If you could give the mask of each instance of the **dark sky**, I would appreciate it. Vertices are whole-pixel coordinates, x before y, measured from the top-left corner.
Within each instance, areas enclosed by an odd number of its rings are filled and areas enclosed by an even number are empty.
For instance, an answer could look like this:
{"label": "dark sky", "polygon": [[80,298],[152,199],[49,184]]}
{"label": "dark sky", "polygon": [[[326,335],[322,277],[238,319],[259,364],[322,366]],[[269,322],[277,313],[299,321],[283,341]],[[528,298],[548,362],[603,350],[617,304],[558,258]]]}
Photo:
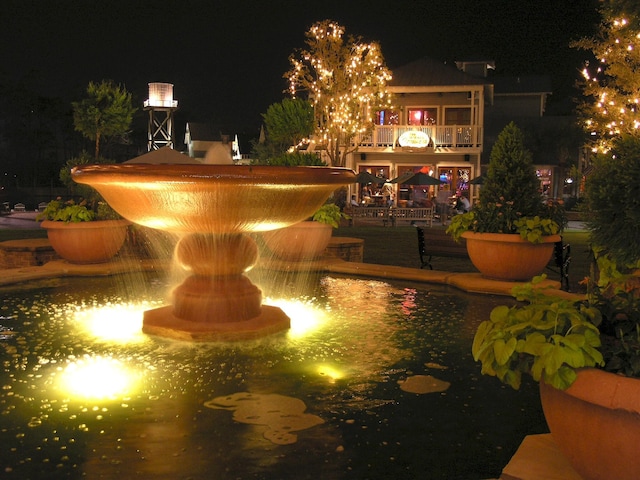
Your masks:
{"label": "dark sky", "polygon": [[3,0],[0,18],[0,81],[26,81],[29,87],[47,96],[62,97],[66,102],[82,98],[87,82],[111,79],[124,84],[140,105],[147,96],[147,82],[168,82],[174,84],[174,98],[178,100],[180,117],[185,121],[208,121],[255,129],[268,105],[282,99],[286,84],[282,76],[288,68],[288,56],[293,50],[304,46],[304,33],[313,22],[329,18],[340,22],[349,34],[380,42],[390,69],[424,56],[447,60],[469,57],[482,57],[496,60],[499,73],[551,73],[556,93],[565,94],[576,79],[582,55],[567,47],[570,39],[593,32],[598,0],[354,0],[290,0],[159,0],[151,1],[129,0]]}

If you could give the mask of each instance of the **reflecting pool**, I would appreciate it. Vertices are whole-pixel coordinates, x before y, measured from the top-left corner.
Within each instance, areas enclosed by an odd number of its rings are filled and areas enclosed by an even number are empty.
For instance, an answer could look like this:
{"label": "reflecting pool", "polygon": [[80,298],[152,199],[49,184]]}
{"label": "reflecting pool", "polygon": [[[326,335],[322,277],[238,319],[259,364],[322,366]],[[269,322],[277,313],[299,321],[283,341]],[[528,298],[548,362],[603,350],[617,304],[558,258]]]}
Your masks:
{"label": "reflecting pool", "polygon": [[167,287],[164,278],[145,273],[99,278],[65,278],[2,289],[3,303],[0,312],[0,350],[2,354],[2,390],[0,394],[0,477],[4,479],[104,478],[203,479],[483,479],[497,477],[526,435],[548,431],[540,407],[536,385],[527,381],[517,393],[482,375],[469,354],[475,328],[504,297],[469,295],[440,286],[329,275],[302,275],[255,271],[251,278],[262,287],[269,304],[279,305],[291,318],[291,330],[252,342],[234,343],[186,343],[140,334],[143,311],[164,304]]}

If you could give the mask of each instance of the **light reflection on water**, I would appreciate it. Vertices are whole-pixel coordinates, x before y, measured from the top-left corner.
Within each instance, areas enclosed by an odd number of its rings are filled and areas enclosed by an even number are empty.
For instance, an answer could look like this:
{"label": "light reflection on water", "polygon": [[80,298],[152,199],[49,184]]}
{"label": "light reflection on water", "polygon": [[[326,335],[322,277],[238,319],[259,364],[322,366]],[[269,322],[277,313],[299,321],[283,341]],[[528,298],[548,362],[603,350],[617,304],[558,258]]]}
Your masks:
{"label": "light reflection on water", "polygon": [[[482,378],[469,353],[475,327],[502,298],[480,297],[424,285],[327,276],[306,278],[306,293],[301,295],[295,277],[272,275],[271,282],[259,281],[271,303],[280,305],[292,318],[291,331],[243,344],[189,344],[139,334],[140,311],[163,304],[166,285],[154,277],[146,279],[144,293],[119,294],[123,284],[141,284],[141,278],[70,279],[33,291],[6,292],[0,318],[3,387],[0,396],[1,478],[114,478],[384,478],[485,478],[497,476],[526,434],[546,432],[534,386],[526,384],[519,393],[504,389],[494,379]],[[238,392],[285,395],[303,400],[309,413],[324,419],[324,423],[299,432],[297,443],[278,447],[265,440],[259,427],[235,423],[228,412],[203,407],[211,399]],[[410,376],[431,376],[452,384],[447,391],[428,394],[403,393],[399,385]]]}

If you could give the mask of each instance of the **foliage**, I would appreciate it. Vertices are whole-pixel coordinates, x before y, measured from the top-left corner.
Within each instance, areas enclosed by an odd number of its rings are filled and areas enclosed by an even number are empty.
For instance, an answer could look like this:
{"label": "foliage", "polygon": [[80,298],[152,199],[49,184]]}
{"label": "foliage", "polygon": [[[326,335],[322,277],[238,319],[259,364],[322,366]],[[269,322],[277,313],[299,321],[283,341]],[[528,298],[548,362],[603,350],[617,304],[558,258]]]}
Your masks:
{"label": "foliage", "polygon": [[612,139],[624,133],[636,133],[640,124],[640,113],[637,100],[640,95],[640,84],[637,73],[640,67],[640,7],[637,1],[618,0],[603,2],[601,10],[602,21],[597,36],[590,38],[584,38],[572,43],[572,47],[590,52],[595,58],[593,64],[589,61],[585,62],[581,84],[584,98],[578,110],[585,129],[595,138],[594,148],[604,151],[608,150]]}
{"label": "foliage", "polygon": [[603,358],[598,348],[601,344],[598,330],[593,322],[600,318],[600,312],[595,308],[581,302],[565,299],[546,292],[537,285],[546,276],[540,276],[532,282],[513,289],[513,295],[517,300],[528,302],[525,306],[518,305],[510,307],[504,305],[493,308],[488,320],[479,325],[472,346],[473,359],[482,363],[482,374],[494,376],[515,389],[520,388],[522,373],[530,374],[536,381],[542,380],[558,389],[566,389],[576,378],[575,368],[603,365]]}
{"label": "foliage", "polygon": [[640,177],[640,137],[624,134],[613,141],[611,151],[597,155],[594,160],[593,167],[585,182],[584,206],[582,210],[594,244],[603,248],[615,260],[622,264],[637,262],[640,257],[640,198],[637,192],[637,188]]}
{"label": "foliage", "polygon": [[338,228],[340,224],[340,221],[342,218],[349,219],[350,217],[341,211],[339,207],[336,204],[330,203],[325,204],[316,211],[311,220],[318,222],[323,223],[330,225],[334,228]]}
{"label": "foliage", "polygon": [[256,159],[253,163],[258,164],[278,166],[326,166],[325,162],[321,159],[319,155],[315,153],[300,152],[296,151],[291,153],[283,153],[274,157],[270,157],[264,160]]}
{"label": "foliage", "polygon": [[522,216],[536,215],[540,211],[541,204],[539,190],[539,182],[533,165],[531,152],[525,148],[524,135],[514,122],[510,122],[500,133],[491,151],[487,174],[484,182],[480,191],[479,199],[481,204],[498,203],[505,199],[513,203],[513,209],[517,212],[521,212]]}
{"label": "foliage", "polygon": [[260,164],[271,164],[270,160],[275,157],[279,157],[288,152],[293,153],[302,146],[314,130],[314,117],[312,104],[306,100],[285,98],[279,103],[275,103],[269,106],[266,113],[262,115],[266,132],[264,140],[253,144],[253,155]]}
{"label": "foliage", "polygon": [[[75,197],[79,197],[82,200],[76,204],[72,199],[60,206],[60,198],[49,203],[47,210],[50,206],[53,211],[61,210],[55,218],[43,217],[49,220],[66,221],[83,221],[116,219],[123,218],[110,207],[99,193],[93,188],[87,185],[82,184],[78,184],[72,180],[71,172],[74,167],[96,163],[101,164],[109,163],[108,160],[102,157],[95,159],[87,152],[83,151],[79,156],[69,159],[59,172],[60,179]],[[79,209],[81,208],[86,210],[92,214],[82,213]],[[62,212],[61,208],[66,205],[67,210]]]}
{"label": "foliage", "polygon": [[541,243],[544,236],[559,234],[559,224],[550,218],[542,218],[536,215],[535,217],[524,217],[517,220],[514,223],[516,230],[521,236],[524,239],[532,243]]}
{"label": "foliage", "polygon": [[104,202],[99,202],[93,210],[90,205],[84,198],[77,202],[72,199],[64,201],[59,197],[55,200],[50,201],[42,212],[38,214],[36,218],[38,221],[43,220],[58,221],[70,223],[85,222],[97,220],[110,220],[122,218]]}
{"label": "foliage", "polygon": [[72,102],[74,127],[85,137],[95,142],[94,159],[99,157],[101,141],[106,138],[126,135],[130,126],[136,109],[132,104],[132,96],[123,86],[115,84],[111,81],[104,80],[99,83],[89,82],[86,92],[88,97],[78,102]]}
{"label": "foliage", "polygon": [[557,234],[566,226],[566,216],[562,202],[551,200],[543,202],[538,190],[539,184],[532,162],[530,152],[524,148],[524,135],[512,121],[500,134],[491,152],[489,167],[485,181],[480,191],[479,200],[470,212],[454,216],[447,231],[457,241],[466,230],[482,233],[518,233],[524,238],[534,243],[542,242],[542,236]]}
{"label": "foliage", "polygon": [[69,159],[61,169],[60,168],[59,175],[60,181],[66,186],[73,195],[85,198],[91,203],[99,201],[102,201],[102,198],[95,189],[87,185],[76,183],[73,179],[71,173],[72,169],[77,166],[81,166],[93,164],[107,164],[111,162],[107,159],[103,157],[95,158],[86,151],[82,151],[78,156]]}
{"label": "foliage", "polygon": [[301,92],[306,92],[307,98],[313,105],[316,124],[315,133],[316,141],[322,145],[334,166],[345,166],[347,155],[357,150],[358,145],[352,146],[352,141],[359,135],[372,130],[375,113],[379,110],[391,107],[391,97],[386,87],[387,81],[391,79],[391,74],[386,67],[380,47],[376,42],[365,43],[359,38],[343,39],[345,28],[330,19],[313,24],[306,34],[307,49],[302,49],[295,52],[289,58],[292,68],[283,76],[289,80],[289,92],[294,97]]}
{"label": "foliage", "polygon": [[640,278],[636,270],[640,267],[640,261],[621,267],[608,255],[598,249],[596,256],[599,275],[597,281],[590,279],[589,284],[589,294],[593,304],[602,312],[602,322],[596,325],[600,329],[603,346],[602,350],[605,360],[605,370],[623,374],[629,376],[640,377]]}
{"label": "foliage", "polygon": [[640,262],[621,268],[602,251],[596,251],[599,279],[588,278],[588,295],[578,298],[563,298],[538,285],[546,276],[537,277],[530,283],[512,289],[515,299],[526,303],[510,307],[502,305],[492,311],[489,319],[478,326],[472,348],[474,359],[482,363],[482,373],[494,376],[516,389],[520,387],[522,373],[530,374],[536,381],[543,380],[557,388],[566,389],[576,378],[575,369],[585,367],[600,367],[607,371],[640,379],[640,277],[637,272]]}

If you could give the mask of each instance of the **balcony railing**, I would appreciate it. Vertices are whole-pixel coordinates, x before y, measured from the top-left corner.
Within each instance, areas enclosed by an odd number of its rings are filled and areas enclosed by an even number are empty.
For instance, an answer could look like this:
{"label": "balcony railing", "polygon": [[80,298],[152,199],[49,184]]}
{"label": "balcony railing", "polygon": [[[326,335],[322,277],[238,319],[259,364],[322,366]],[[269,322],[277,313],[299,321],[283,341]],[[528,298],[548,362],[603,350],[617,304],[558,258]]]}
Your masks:
{"label": "balcony railing", "polygon": [[478,126],[458,125],[436,126],[409,126],[391,125],[389,126],[375,126],[373,132],[369,134],[361,135],[355,139],[359,142],[360,147],[371,148],[390,148],[394,149],[400,147],[398,140],[401,135],[408,131],[421,131],[430,137],[429,147],[457,148],[477,148],[481,147],[482,141],[482,127]]}

